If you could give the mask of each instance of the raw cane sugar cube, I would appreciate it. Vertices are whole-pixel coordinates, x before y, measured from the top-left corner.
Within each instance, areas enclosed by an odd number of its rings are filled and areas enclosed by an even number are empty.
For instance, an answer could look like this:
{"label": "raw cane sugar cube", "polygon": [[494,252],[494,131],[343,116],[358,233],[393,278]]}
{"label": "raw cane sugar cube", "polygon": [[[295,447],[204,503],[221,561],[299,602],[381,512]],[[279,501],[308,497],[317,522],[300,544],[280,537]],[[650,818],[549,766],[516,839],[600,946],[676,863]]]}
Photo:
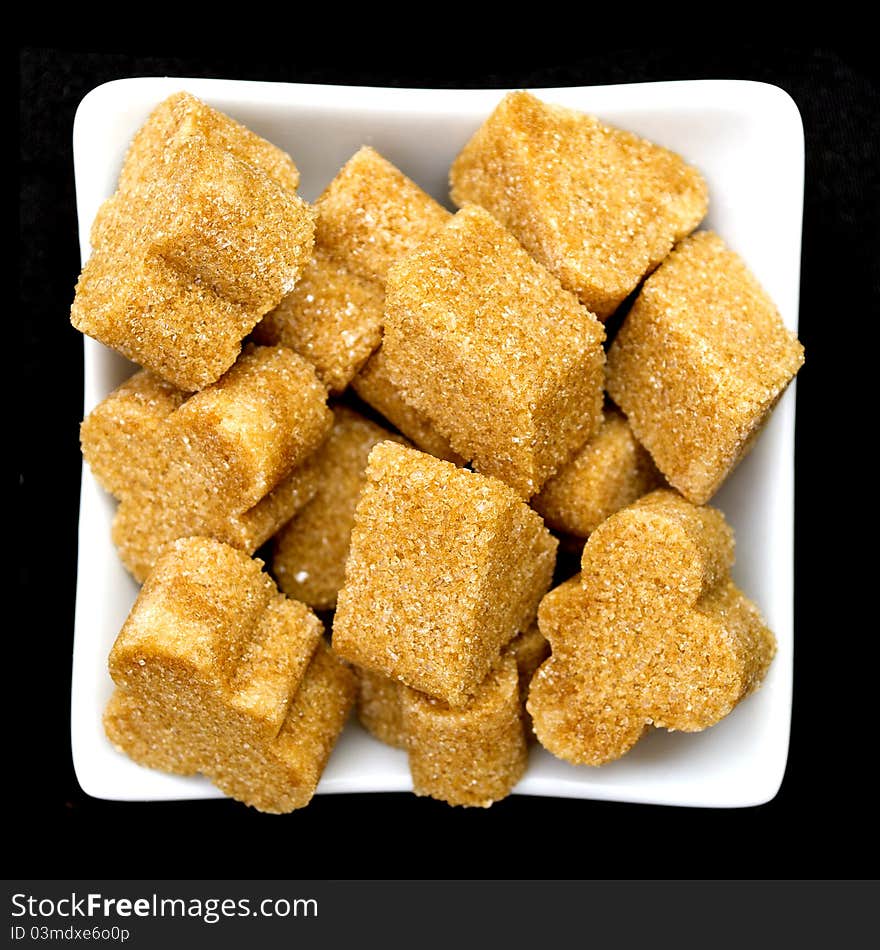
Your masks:
{"label": "raw cane sugar cube", "polygon": [[[215,498],[219,507],[239,512],[248,508],[317,448],[331,428],[333,416],[326,404],[326,392],[305,360],[283,347],[250,347],[220,381],[198,394],[184,393],[147,371],[138,372],[100,403],[82,424],[83,449],[96,477],[111,493],[123,495],[131,492],[130,484],[153,490],[156,475],[172,471],[174,460],[181,484],[173,486],[195,495],[203,491]],[[171,459],[175,447],[185,454],[182,460]]]}
{"label": "raw cane sugar cube", "polygon": [[198,390],[218,378],[238,356],[242,340],[265,312],[273,308],[293,287],[312,252],[313,214],[299,198],[284,191],[263,174],[223,152],[193,145],[170,168],[166,177],[155,179],[138,197],[121,194],[114,214],[119,224],[105,230],[112,238],[96,246],[79,280],[71,315],[73,325],[187,390]]}
{"label": "raw cane sugar cube", "polygon": [[316,247],[314,255],[293,292],[285,297],[255,328],[253,338],[259,342],[286,345],[313,363],[320,378],[333,393],[340,393],[345,390],[355,375],[381,343],[384,306],[384,293],[379,283],[357,275],[320,247]]}
{"label": "raw cane sugar cube", "polygon": [[531,719],[526,707],[529,688],[532,678],[537,670],[550,654],[550,645],[540,630],[536,619],[528,628],[511,641],[508,648],[516,662],[518,673],[521,710],[527,741],[531,742],[536,740]]}
{"label": "raw cane sugar cube", "polygon": [[370,358],[352,382],[354,390],[363,401],[380,413],[421,450],[438,458],[464,466],[465,460],[453,450],[449,442],[435,428],[428,417],[405,402],[398,387],[391,380],[384,352],[381,346]]}
{"label": "raw cane sugar cube", "polygon": [[262,342],[286,344],[313,362],[321,378],[332,392],[342,392],[381,342],[384,306],[384,286],[388,267],[449,219],[450,214],[375,150],[364,147],[351,158],[324,191],[314,208],[317,214],[315,255],[296,288],[257,326],[257,339]]}
{"label": "raw cane sugar cube", "polygon": [[755,607],[729,578],[734,554],[733,533],[718,510],[695,506],[671,490],[657,490],[609,518],[592,533],[583,551],[582,573],[551,591],[541,602],[537,619],[553,651],[532,679],[527,707],[540,743],[558,757],[574,764],[600,765],[624,756],[650,726],[688,732],[700,731],[717,723],[761,683],[775,653],[775,639]]}
{"label": "raw cane sugar cube", "polygon": [[187,537],[168,545],[143,587],[110,653],[109,666],[116,688],[103,717],[110,742],[141,765],[184,775],[203,773],[226,794],[264,812],[284,813],[308,804],[354,701],[353,675],[323,643],[321,622],[303,605],[280,595],[258,560],[212,539]]}
{"label": "raw cane sugar cube", "polygon": [[604,327],[489,214],[473,205],[457,213],[449,223],[388,272],[383,352],[390,376],[405,401],[427,416],[450,444],[480,472],[500,478],[527,498],[535,494],[600,425],[603,394]]}
{"label": "raw cane sugar cube", "polygon": [[[354,667],[358,682],[358,689],[356,709],[359,722],[371,735],[388,745],[399,748],[407,748],[407,734],[402,717],[402,696],[407,687],[388,676],[358,667]],[[537,669],[550,653],[549,643],[541,633],[536,620],[524,632],[519,634],[511,641],[506,649],[514,658],[518,674],[520,703],[520,709],[528,741],[534,741],[530,718],[525,708],[530,680]]]}
{"label": "raw cane sugar cube", "polygon": [[577,538],[585,538],[612,514],[662,485],[663,480],[649,454],[635,438],[625,417],[614,408],[606,408],[600,429],[546,485],[530,504],[542,515],[550,528]]}
{"label": "raw cane sugar cube", "polygon": [[487,807],[508,795],[525,770],[527,749],[520,686],[521,671],[511,649],[506,650],[466,705],[457,708],[412,689],[389,677],[356,667],[358,683],[357,714],[362,725],[375,737],[384,743],[407,751],[415,793],[457,805]]}
{"label": "raw cane sugar cube", "polygon": [[691,232],[706,214],[708,189],[700,173],[676,154],[631,133],[608,126],[591,115],[543,102],[525,91],[507,94],[455,160],[450,170],[451,197],[458,206],[473,202],[487,209],[512,232],[524,247],[603,321],[665,257],[677,241]]}
{"label": "raw cane sugar cube", "polygon": [[[292,290],[312,252],[315,215],[303,200],[281,188],[258,169],[216,149],[189,146],[177,159],[174,170],[151,186],[148,232],[144,236],[150,251],[198,283],[206,284],[222,297],[231,300],[262,316]],[[156,206],[159,201],[168,201],[160,210]]]}
{"label": "raw cane sugar cube", "polygon": [[[135,140],[129,152],[119,189],[100,211],[92,232],[94,250],[80,277],[71,311],[72,325],[187,391],[202,389],[228,370],[240,351],[242,338],[292,289],[311,256],[314,236],[314,212],[287,187],[293,177],[275,162],[254,163],[247,159],[254,152],[266,152],[256,147],[250,134],[235,148],[235,124],[219,122],[224,131],[214,137],[194,131],[200,122],[173,121],[174,108],[160,106],[163,116]],[[263,169],[269,164],[282,183]]]}
{"label": "raw cane sugar cube", "polygon": [[146,494],[152,491],[167,467],[163,446],[167,421],[190,395],[148,371],[138,371],[107,396],[81,423],[80,434],[82,452],[94,476],[103,488],[118,498],[125,494]]}
{"label": "raw cane sugar cube", "polygon": [[280,588],[289,596],[305,603],[317,611],[335,608],[338,591],[343,585],[355,510],[366,475],[366,466],[371,449],[381,441],[402,439],[345,407],[335,409],[334,425],[327,439],[316,454],[315,463],[318,486],[313,499],[276,535],[272,569]]}
{"label": "raw cane sugar cube", "polygon": [[318,474],[310,459],[332,426],[332,414],[326,405],[326,391],[307,362],[286,348],[253,347],[216,383],[190,396],[147,371],[140,371],[101,402],[81,425],[82,451],[98,482],[121,501],[114,520],[113,537],[126,566],[140,582],[147,576],[165,542],[192,535],[212,536],[252,553],[310,500],[318,486]]}
{"label": "raw cane sugar cube", "polygon": [[531,621],[537,604],[549,584],[555,560],[556,543],[536,514],[505,484],[389,441],[374,446],[369,458],[366,481],[356,510],[343,589],[339,594],[333,630],[334,647],[342,658],[372,671],[382,673],[457,707],[466,703],[493,666],[502,647]]}
{"label": "raw cane sugar cube", "polygon": [[251,347],[218,383],[186,400],[174,414],[173,426],[185,436],[185,445],[198,464],[206,464],[212,492],[219,484],[234,509],[243,510],[254,504],[322,443],[332,426],[333,416],[326,404],[326,394],[309,363],[283,347]]}
{"label": "raw cane sugar cube", "polygon": [[390,162],[370,147],[362,147],[343,167],[315,203],[318,214],[316,243],[362,277],[384,283],[390,265],[413,250],[452,216],[440,205]]}
{"label": "raw cane sugar cube", "polygon": [[519,677],[520,691],[524,702],[527,695],[529,682],[537,669],[549,655],[550,651],[549,643],[540,630],[536,619],[526,630],[516,636],[510,643],[508,648],[516,662]]}
{"label": "raw cane sugar cube", "polygon": [[128,150],[119,181],[120,191],[134,190],[160,173],[173,148],[194,139],[202,140],[211,147],[228,153],[239,160],[257,168],[287,191],[295,193],[299,185],[299,172],[290,156],[227,115],[213,108],[189,93],[182,91],[172,95],[157,106],[135,136]]}
{"label": "raw cane sugar cube", "polygon": [[398,748],[405,749],[407,745],[407,733],[403,723],[401,690],[404,688],[400,682],[385,675],[354,666],[357,683],[356,714],[361,725],[372,735],[385,744]]}
{"label": "raw cane sugar cube", "polygon": [[257,169],[291,195],[295,195],[299,184],[299,171],[289,155],[225,114],[214,109],[187,92],[177,92],[156,107],[134,137],[127,151],[115,194],[102,205],[93,223],[90,238],[94,248],[108,241],[118,244],[119,230],[126,222],[125,206],[135,197],[142,196],[154,180],[165,176],[187,146],[206,147],[227,154],[245,164]]}
{"label": "raw cane sugar cube", "polygon": [[[213,539],[189,538],[176,540],[166,548],[144,585],[110,653],[109,666],[116,685],[134,698],[150,699],[151,692],[181,678],[186,684],[248,686],[246,690],[236,689],[229,703],[248,715],[254,727],[268,738],[276,736],[283,722],[292,693],[290,687],[298,685],[321,639],[321,622],[304,606],[280,595],[259,561]],[[159,660],[155,666],[147,661],[151,656]],[[179,771],[193,771],[184,765]]]}
{"label": "raw cane sugar cube", "polygon": [[213,537],[251,555],[274,534],[314,496],[319,484],[315,467],[309,457],[253,507],[238,513],[225,511],[202,495],[184,503],[179,492],[162,486],[156,492],[133,499],[122,497],[112,523],[112,539],[124,565],[138,582],[142,582],[151,569],[161,549],[169,540],[185,536],[200,536]]}
{"label": "raw cane sugar cube", "polygon": [[644,285],[609,351],[607,384],[609,393],[626,415],[635,437],[646,447],[668,482],[697,505],[708,500],[744,455],[803,361],[803,348],[794,334],[785,327],[775,306],[739,256],[727,248],[721,238],[710,232],[701,232],[682,242]]}
{"label": "raw cane sugar cube", "polygon": [[[176,236],[173,249],[167,238],[153,246],[145,240],[98,246],[87,262],[78,283],[70,318],[76,327],[186,390],[197,390],[216,380],[234,361],[240,352],[242,340],[258,321],[292,287],[311,252],[311,213],[283,201],[267,198],[272,212],[267,209],[260,227],[225,228],[225,222],[235,222],[235,216],[223,217],[221,226],[212,224],[212,215],[226,214],[211,206],[188,215],[177,230],[160,223]],[[150,206],[167,207],[161,197]],[[254,208],[242,213],[257,217]],[[256,244],[260,254],[249,249]]]}
{"label": "raw cane sugar cube", "polygon": [[414,790],[417,795],[427,796],[458,806],[487,807],[507,796],[524,773],[527,761],[527,749],[522,719],[517,664],[510,652],[505,652],[500,663],[479,686],[473,697],[463,707],[453,708],[442,701],[405,687],[401,690],[402,719],[407,738],[407,749]]}
{"label": "raw cane sugar cube", "polygon": [[72,323],[77,329],[146,367],[183,390],[194,391],[216,380],[235,360],[241,350],[241,341],[253,325],[252,314],[248,309],[215,293],[211,287],[196,283],[161,259],[137,252],[126,246],[105,246],[94,249],[80,276],[71,313]]}

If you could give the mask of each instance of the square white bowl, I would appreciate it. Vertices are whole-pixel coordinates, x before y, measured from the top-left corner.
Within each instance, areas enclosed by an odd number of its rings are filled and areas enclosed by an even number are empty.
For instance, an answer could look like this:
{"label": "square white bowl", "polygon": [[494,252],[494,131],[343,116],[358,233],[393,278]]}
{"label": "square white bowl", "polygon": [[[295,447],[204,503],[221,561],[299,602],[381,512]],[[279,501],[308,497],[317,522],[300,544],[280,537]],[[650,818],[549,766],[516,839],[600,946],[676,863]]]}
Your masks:
{"label": "square white bowl", "polygon": [[[718,725],[696,736],[652,731],[624,759],[598,769],[570,766],[536,747],[516,793],[676,805],[730,807],[760,804],[774,798],[784,775],[790,728],[793,656],[793,488],[795,393],[792,385],[752,451],[714,500],[737,530],[736,582],[757,602],[778,639],[779,651],[763,687]],[[90,253],[88,230],[101,202],[112,194],[128,142],[156,103],[183,88],[236,118],[290,153],[301,171],[303,196],[313,200],[358,146],[373,145],[436,198],[447,205],[447,172],[452,159],[504,94],[502,90],[450,91],[307,85],[176,78],[134,78],[107,83],[88,94],[79,107],[74,126],[74,160],[82,260]],[[744,81],[679,82],[533,90],[541,98],[595,114],[675,150],[700,169],[709,181],[711,205],[705,225],[718,231],[743,256],[778,305],[787,327],[797,330],[803,179],[803,130],[798,110],[787,94],[774,86]],[[138,589],[120,563],[109,534],[115,504],[83,466],[71,715],[73,761],[82,790],[97,798],[135,801],[214,798],[221,795],[206,779],[177,777],[140,767],[114,750],[104,735],[100,716],[113,687],[106,666],[108,653]],[[411,790],[405,753],[382,745],[351,721],[337,746],[317,790],[321,793]],[[85,339],[85,413],[132,371],[131,364],[96,342]]]}

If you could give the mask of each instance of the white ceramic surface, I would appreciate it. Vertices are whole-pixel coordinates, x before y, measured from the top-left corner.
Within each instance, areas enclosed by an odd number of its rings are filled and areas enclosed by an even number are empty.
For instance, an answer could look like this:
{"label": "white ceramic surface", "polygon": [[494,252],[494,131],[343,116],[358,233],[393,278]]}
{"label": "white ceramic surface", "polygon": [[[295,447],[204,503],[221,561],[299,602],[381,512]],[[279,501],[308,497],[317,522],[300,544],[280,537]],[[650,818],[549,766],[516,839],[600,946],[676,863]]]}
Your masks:
{"label": "white ceramic surface", "polygon": [[[517,794],[718,807],[747,806],[771,800],[780,786],[787,756],[791,708],[793,640],[793,472],[795,393],[792,385],[749,457],[715,499],[737,530],[736,580],[761,608],[778,637],[779,651],[764,686],[717,726],[697,736],[652,731],[626,758],[599,769],[571,766],[536,748]],[[302,195],[313,200],[351,154],[364,143],[375,147],[434,196],[447,204],[447,170],[454,156],[503,95],[501,90],[451,91],[342,87],[173,78],[118,80],[95,89],[81,102],[74,126],[74,153],[80,240],[83,258],[89,254],[88,229],[101,201],[112,193],[128,141],[153,107],[167,95],[185,88],[290,152],[302,173]],[[784,92],[772,86],[740,81],[683,82],[533,90],[544,99],[590,112],[676,150],[701,169],[710,185],[711,205],[706,222],[741,253],[776,302],[788,327],[797,326],[803,181],[803,132],[796,106]],[[113,749],[103,734],[100,714],[112,688],[105,657],[138,591],[120,564],[109,536],[114,504],[83,467],[71,720],[74,765],[83,790],[94,797],[122,800],[200,799],[220,795],[205,779],[176,777],[139,767]],[[335,750],[318,788],[319,793],[409,790],[411,786],[404,752],[384,747],[351,722]],[[96,342],[85,339],[85,413],[132,371],[131,365]]]}

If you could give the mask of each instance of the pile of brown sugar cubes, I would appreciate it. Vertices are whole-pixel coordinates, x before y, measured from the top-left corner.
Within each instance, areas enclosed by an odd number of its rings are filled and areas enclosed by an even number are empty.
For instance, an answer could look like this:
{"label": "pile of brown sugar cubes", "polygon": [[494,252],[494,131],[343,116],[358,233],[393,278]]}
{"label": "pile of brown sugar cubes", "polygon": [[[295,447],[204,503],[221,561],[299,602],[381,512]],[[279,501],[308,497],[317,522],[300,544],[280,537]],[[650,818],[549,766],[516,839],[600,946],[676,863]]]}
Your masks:
{"label": "pile of brown sugar cubes", "polygon": [[[524,772],[531,740],[575,765],[598,766],[625,755],[650,727],[696,732],[715,724],[761,683],[776,649],[758,610],[731,581],[734,538],[720,511],[705,505],[747,450],[804,359],[801,346],[739,256],[699,224],[707,211],[707,187],[699,172],[669,150],[521,91],[505,95],[450,167],[452,215],[371,147],[353,155],[311,207],[296,195],[299,175],[289,155],[184,91],[159,104],[131,143],[115,194],[100,209],[72,310],[74,326],[143,366],[82,422],[82,450],[97,480],[119,500],[112,536],[126,567],[143,586],[109,656],[115,691],[104,716],[109,741],[140,764],[184,775],[204,773],[226,794],[266,812],[287,812],[308,804],[351,709],[376,739],[407,750],[415,792],[457,805],[486,806],[507,796]],[[551,590],[559,540],[581,553],[580,571]],[[626,302],[626,315],[610,343],[603,322]],[[271,539],[270,572],[254,552]],[[315,611],[332,620],[332,646]]]}

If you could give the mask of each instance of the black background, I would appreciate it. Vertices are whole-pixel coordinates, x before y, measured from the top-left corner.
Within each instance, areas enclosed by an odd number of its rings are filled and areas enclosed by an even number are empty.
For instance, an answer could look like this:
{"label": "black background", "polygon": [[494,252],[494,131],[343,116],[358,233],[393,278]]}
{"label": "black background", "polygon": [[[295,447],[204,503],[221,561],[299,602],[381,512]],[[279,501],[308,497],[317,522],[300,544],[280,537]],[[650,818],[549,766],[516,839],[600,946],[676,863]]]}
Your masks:
{"label": "black background", "polygon": [[[141,51],[20,47],[20,309],[5,315],[13,388],[4,411],[16,429],[14,529],[7,551],[16,565],[6,629],[4,685],[7,698],[5,787],[12,800],[5,820],[16,825],[18,844],[7,850],[8,874],[22,876],[249,877],[268,873],[301,877],[728,877],[858,877],[869,867],[876,831],[871,773],[876,757],[874,641],[877,625],[869,588],[859,588],[850,570],[846,528],[868,520],[851,502],[874,495],[870,458],[876,436],[870,418],[876,400],[855,395],[858,356],[873,356],[873,323],[878,319],[878,154],[880,99],[871,49],[790,47],[713,49],[604,48],[564,62],[538,50],[513,66],[489,54],[427,56],[417,65],[385,56],[331,66],[274,51],[181,53],[161,46]],[[788,772],[776,800],[756,809],[717,811],[513,797],[487,811],[457,809],[408,795],[320,796],[304,811],[281,817],[261,815],[234,802],[123,804],[91,800],[78,789],[69,758],[69,699],[80,459],[76,434],[81,413],[82,343],[67,319],[79,266],[70,139],[75,108],[88,90],[111,79],[141,75],[172,75],[354,84],[447,87],[575,85],[694,78],[746,78],[775,83],[791,93],[803,116],[807,144],[806,193],[800,332],[808,357],[798,383],[795,709]]]}

